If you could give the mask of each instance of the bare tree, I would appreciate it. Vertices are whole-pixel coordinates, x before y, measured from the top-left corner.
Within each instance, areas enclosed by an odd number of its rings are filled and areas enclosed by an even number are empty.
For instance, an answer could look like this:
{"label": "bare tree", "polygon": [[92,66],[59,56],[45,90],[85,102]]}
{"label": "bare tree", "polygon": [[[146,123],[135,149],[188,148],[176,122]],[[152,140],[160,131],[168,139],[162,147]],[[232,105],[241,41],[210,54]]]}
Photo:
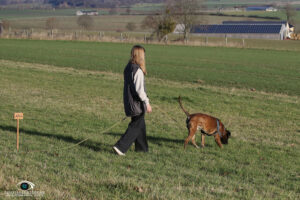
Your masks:
{"label": "bare tree", "polygon": [[285,12],[287,19],[288,23],[293,23],[291,24],[295,23],[294,19],[297,14],[296,10],[291,4],[287,4],[284,9],[285,11]]}
{"label": "bare tree", "polygon": [[126,14],[129,15],[131,14],[131,7],[129,5],[126,9]]}
{"label": "bare tree", "polygon": [[112,7],[111,9],[110,7],[109,13],[110,15],[114,15],[118,14],[118,11],[116,7]]}
{"label": "bare tree", "polygon": [[3,31],[2,22],[0,20],[0,37]]}
{"label": "bare tree", "polygon": [[127,30],[132,31],[134,31],[136,28],[136,24],[132,22],[129,22],[126,26]]}
{"label": "bare tree", "polygon": [[51,17],[50,19],[49,17],[46,21],[46,25],[45,23],[46,27],[46,29],[53,30],[53,29],[57,29],[59,24],[59,22],[57,18]]}
{"label": "bare tree", "polygon": [[8,30],[9,29],[11,25],[10,26],[10,21],[6,19],[2,20],[2,27],[4,30]]}
{"label": "bare tree", "polygon": [[177,22],[177,23],[182,25],[184,40],[187,41],[188,39],[188,33],[189,35],[191,29],[195,24],[197,22],[199,10],[203,5],[204,0],[168,0],[166,4],[167,8],[170,9],[171,12],[174,16]]}
{"label": "bare tree", "polygon": [[158,16],[153,15],[150,15],[146,16],[142,22],[141,27],[143,29],[149,28],[154,30],[155,29],[157,28],[158,24]]}
{"label": "bare tree", "polygon": [[77,20],[77,24],[81,27],[85,29],[91,29],[93,27],[94,23],[94,21],[92,17],[87,15],[84,15],[80,16]]}
{"label": "bare tree", "polygon": [[295,32],[296,34],[300,34],[300,22],[298,21],[295,25]]}
{"label": "bare tree", "polygon": [[150,15],[145,18],[142,23],[142,28],[149,28],[153,30],[151,37],[152,38],[155,34],[157,38],[160,41],[165,38],[168,34],[173,32],[176,26],[176,22],[172,15],[171,14],[170,10],[166,8],[167,9],[164,9],[162,13],[155,15]]}

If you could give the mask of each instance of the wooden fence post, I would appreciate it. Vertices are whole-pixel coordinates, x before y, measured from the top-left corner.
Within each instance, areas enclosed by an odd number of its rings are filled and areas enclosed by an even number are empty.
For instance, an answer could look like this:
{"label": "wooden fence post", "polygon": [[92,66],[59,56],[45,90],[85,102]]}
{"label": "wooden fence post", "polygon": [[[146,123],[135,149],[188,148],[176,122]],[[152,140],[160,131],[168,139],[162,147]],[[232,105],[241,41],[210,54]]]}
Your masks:
{"label": "wooden fence post", "polygon": [[16,140],[17,146],[17,151],[19,151],[19,120],[22,119],[23,119],[23,113],[14,113],[14,119],[18,120],[17,121],[17,142]]}
{"label": "wooden fence post", "polygon": [[53,30],[52,28],[50,33],[51,35],[50,34],[52,41],[53,39]]}
{"label": "wooden fence post", "polygon": [[3,29],[1,21],[0,24],[0,37],[2,35]]}

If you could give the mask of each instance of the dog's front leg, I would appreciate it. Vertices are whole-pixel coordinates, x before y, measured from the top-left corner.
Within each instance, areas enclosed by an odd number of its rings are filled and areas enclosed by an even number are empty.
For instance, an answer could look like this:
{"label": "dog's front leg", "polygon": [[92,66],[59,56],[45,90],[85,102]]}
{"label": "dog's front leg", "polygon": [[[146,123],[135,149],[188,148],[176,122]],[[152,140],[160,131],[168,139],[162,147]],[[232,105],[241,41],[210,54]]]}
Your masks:
{"label": "dog's front leg", "polygon": [[203,134],[201,134],[201,147],[204,148],[205,146],[205,135]]}
{"label": "dog's front leg", "polygon": [[215,137],[215,141],[220,148],[222,148],[223,147],[221,142],[220,137],[221,136],[217,135]]}

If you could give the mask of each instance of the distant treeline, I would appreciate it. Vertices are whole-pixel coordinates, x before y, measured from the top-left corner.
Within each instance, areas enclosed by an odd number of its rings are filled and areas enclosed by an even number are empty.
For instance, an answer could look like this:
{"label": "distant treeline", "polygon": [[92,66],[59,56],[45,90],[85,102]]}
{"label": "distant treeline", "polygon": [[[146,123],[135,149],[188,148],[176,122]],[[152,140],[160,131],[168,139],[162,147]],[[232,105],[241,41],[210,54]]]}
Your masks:
{"label": "distant treeline", "polygon": [[0,5],[20,4],[33,3],[50,4],[54,7],[66,6],[75,7],[89,7],[94,8],[98,7],[107,8],[112,8],[122,6],[129,6],[138,3],[160,3],[165,1],[163,0],[0,0]]}
{"label": "distant treeline", "polygon": [[107,7],[109,8],[121,6],[129,6],[138,3],[160,3],[164,1],[164,0],[121,0],[45,0],[49,3],[56,7],[62,4],[67,4],[68,6],[75,7]]}

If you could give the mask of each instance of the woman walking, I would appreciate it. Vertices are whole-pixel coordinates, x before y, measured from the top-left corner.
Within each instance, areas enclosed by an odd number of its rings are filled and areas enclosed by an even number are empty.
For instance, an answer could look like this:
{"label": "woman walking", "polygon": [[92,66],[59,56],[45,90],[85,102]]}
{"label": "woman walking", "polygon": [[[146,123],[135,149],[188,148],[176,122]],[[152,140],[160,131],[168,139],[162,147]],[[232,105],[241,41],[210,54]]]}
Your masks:
{"label": "woman walking", "polygon": [[146,136],[145,113],[146,112],[150,113],[152,110],[149,100],[146,93],[144,77],[147,73],[145,63],[145,49],[139,45],[134,45],[131,51],[131,57],[127,65],[124,70],[124,81],[123,100],[125,112],[127,116],[131,117],[131,122],[130,122],[126,131],[112,149],[119,155],[125,155],[125,154],[134,141],[135,143],[135,151],[148,152],[148,145]]}

